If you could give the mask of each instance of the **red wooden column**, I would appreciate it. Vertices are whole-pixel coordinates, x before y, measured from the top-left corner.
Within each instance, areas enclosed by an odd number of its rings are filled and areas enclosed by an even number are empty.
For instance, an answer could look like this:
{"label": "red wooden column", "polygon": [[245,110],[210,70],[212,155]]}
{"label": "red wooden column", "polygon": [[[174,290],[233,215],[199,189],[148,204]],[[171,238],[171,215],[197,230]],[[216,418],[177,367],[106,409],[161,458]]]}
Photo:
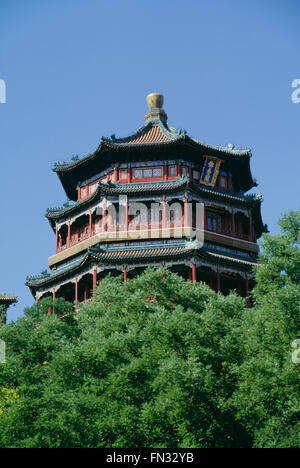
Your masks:
{"label": "red wooden column", "polygon": [[181,164],[177,164],[177,177],[180,178],[182,177],[182,166]]}
{"label": "red wooden column", "polygon": [[235,237],[235,215],[234,211],[232,211],[231,216],[231,231],[232,237]]}
{"label": "red wooden column", "polygon": [[249,241],[252,242],[253,242],[253,228],[252,215],[250,211],[249,214]]}
{"label": "red wooden column", "polygon": [[123,270],[123,276],[124,284],[126,284],[127,280],[127,271],[125,267]]}
{"label": "red wooden column", "polygon": [[250,308],[251,307],[251,303],[249,295],[249,280],[247,275],[246,278],[245,282],[246,286],[246,304],[247,308]]}
{"label": "red wooden column", "polygon": [[67,248],[71,247],[70,246],[71,238],[71,223],[69,220],[68,224],[68,228],[67,241]]}
{"label": "red wooden column", "polygon": [[93,271],[93,296],[95,296],[97,283],[97,268],[94,268]]}
{"label": "red wooden column", "polygon": [[240,281],[238,281],[237,288],[238,295],[241,296],[242,294],[241,289],[241,285]]}
{"label": "red wooden column", "polygon": [[107,230],[107,212],[106,199],[103,199],[102,212],[103,212],[102,219],[102,229],[105,233]]}
{"label": "red wooden column", "polygon": [[119,169],[116,165],[114,168],[113,176],[114,178],[114,182],[120,181],[119,180]]}
{"label": "red wooden column", "polygon": [[195,282],[196,282],[196,264],[194,263],[192,263],[192,281]]}
{"label": "red wooden column", "polygon": [[132,181],[132,169],[130,166],[127,170],[128,179],[128,183],[131,183]]}
{"label": "red wooden column", "polygon": [[217,272],[217,292],[220,292],[220,273],[218,269]]}
{"label": "red wooden column", "polygon": [[168,180],[168,167],[169,166],[165,165],[163,167],[163,178],[165,181]]}

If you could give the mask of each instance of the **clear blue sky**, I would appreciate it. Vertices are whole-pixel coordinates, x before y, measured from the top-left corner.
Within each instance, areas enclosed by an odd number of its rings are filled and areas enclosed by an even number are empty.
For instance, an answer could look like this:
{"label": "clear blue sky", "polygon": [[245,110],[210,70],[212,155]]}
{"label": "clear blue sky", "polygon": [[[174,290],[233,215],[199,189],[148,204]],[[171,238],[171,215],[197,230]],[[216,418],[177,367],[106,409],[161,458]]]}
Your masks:
{"label": "clear blue sky", "polygon": [[162,92],[165,97],[165,108],[171,124],[187,130],[190,136],[209,143],[224,145],[232,143],[239,147],[252,147],[252,172],[260,184],[256,191],[263,194],[263,218],[273,233],[277,232],[277,221],[282,212],[298,207],[299,195],[300,105],[291,102],[292,81],[300,77],[300,2],[296,0],[185,0],[138,0],[0,0],[0,78],[6,81],[8,101],[0,106],[1,204],[0,258],[0,290],[19,295],[19,304],[10,310],[9,318],[14,320],[22,314],[24,307],[33,303],[33,299],[24,284],[26,275],[39,273],[47,267],[47,257],[54,253],[55,238],[44,215],[47,207],[60,206],[67,200],[56,175],[51,171],[54,161],[68,160],[74,155],[84,156],[96,148],[102,135],[125,136],[143,124],[146,107],[145,96],[151,92]]}

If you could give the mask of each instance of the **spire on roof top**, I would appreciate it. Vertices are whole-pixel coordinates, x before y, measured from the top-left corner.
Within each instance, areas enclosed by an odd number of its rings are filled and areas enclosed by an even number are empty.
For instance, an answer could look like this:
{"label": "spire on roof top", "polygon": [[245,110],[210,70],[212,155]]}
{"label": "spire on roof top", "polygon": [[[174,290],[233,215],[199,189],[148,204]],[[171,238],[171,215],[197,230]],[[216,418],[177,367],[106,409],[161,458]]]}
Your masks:
{"label": "spire on roof top", "polygon": [[154,93],[152,93],[147,96],[147,102],[149,109],[149,110],[145,117],[147,123],[150,122],[157,121],[161,121],[164,123],[168,122],[167,121],[167,115],[163,109],[162,110],[163,102],[164,98],[162,94]]}

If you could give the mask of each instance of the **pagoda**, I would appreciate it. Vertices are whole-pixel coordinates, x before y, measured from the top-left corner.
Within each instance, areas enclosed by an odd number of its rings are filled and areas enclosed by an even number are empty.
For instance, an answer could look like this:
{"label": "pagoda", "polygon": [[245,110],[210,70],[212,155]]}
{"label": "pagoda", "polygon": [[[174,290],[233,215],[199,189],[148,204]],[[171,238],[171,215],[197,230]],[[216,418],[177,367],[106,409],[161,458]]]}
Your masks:
{"label": "pagoda", "polygon": [[4,294],[5,293],[0,293],[0,326],[5,325],[7,320],[7,311],[10,305],[11,305],[18,302],[16,296],[12,296]]}
{"label": "pagoda", "polygon": [[71,162],[55,164],[53,170],[57,174],[69,201],[60,208],[47,209],[46,216],[55,235],[55,253],[48,259],[49,269],[38,276],[27,278],[27,284],[37,301],[49,295],[54,299],[60,296],[69,301],[83,302],[92,299],[97,284],[106,276],[123,275],[124,281],[140,273],[149,266],[167,268],[192,281],[203,281],[216,291],[226,294],[233,290],[246,299],[250,306],[249,292],[253,285],[253,268],[256,264],[259,250],[257,241],[267,229],[261,218],[261,195],[248,195],[248,191],[257,185],[251,174],[250,166],[251,150],[211,145],[192,138],[187,133],[168,124],[167,116],[163,108],[163,95],[154,93],[147,96],[148,108],[144,125],[126,138],[103,137],[96,151],[82,158],[75,157]]}

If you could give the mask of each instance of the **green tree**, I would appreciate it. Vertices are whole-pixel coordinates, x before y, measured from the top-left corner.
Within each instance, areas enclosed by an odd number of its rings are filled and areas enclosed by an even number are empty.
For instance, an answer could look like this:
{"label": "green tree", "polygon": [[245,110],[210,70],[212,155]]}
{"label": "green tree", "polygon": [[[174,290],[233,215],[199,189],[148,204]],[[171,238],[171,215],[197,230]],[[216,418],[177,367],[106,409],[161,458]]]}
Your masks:
{"label": "green tree", "polygon": [[[256,286],[253,293],[254,307],[246,310],[244,300],[233,293],[226,297],[212,291],[205,284],[189,282],[166,270],[150,270],[123,285],[121,278],[106,278],[97,289],[95,300],[74,312],[73,305],[58,299],[53,303],[49,298],[26,310],[26,317],[0,328],[0,338],[6,342],[6,365],[0,365],[0,387],[16,390],[19,398],[4,406],[0,419],[0,447],[288,447],[300,447],[300,431],[299,364],[292,363],[292,342],[300,338],[299,243],[300,211],[286,214],[280,221],[282,232],[278,236],[265,235],[262,244],[261,264],[256,270]],[[54,306],[56,314],[47,315]]]}
{"label": "green tree", "polygon": [[42,302],[37,312],[35,307],[27,311],[27,317],[1,329],[0,335],[7,343],[7,364],[0,369],[0,381],[19,389],[20,398],[3,413],[0,419],[0,446],[7,447],[218,447],[247,446],[251,443],[244,428],[235,418],[234,410],[225,404],[235,390],[236,376],[231,371],[232,366],[240,364],[238,330],[245,301],[233,294],[227,297],[215,293],[203,284],[193,284],[165,270],[148,271],[123,286],[121,278],[107,278],[97,290],[95,302],[82,307],[75,317],[69,304],[55,302],[56,315],[46,315],[50,303]]}
{"label": "green tree", "polygon": [[283,216],[279,223],[281,230],[281,234],[273,236],[265,234],[262,244],[261,266],[256,269],[256,286],[253,293],[256,306],[245,312],[241,325],[241,349],[245,348],[242,365],[236,367],[236,372],[239,377],[239,384],[232,400],[237,410],[237,418],[245,425],[252,436],[256,447],[300,447],[300,366],[292,361],[292,342],[300,337],[300,254],[299,250],[300,218],[300,211],[290,212]]}

